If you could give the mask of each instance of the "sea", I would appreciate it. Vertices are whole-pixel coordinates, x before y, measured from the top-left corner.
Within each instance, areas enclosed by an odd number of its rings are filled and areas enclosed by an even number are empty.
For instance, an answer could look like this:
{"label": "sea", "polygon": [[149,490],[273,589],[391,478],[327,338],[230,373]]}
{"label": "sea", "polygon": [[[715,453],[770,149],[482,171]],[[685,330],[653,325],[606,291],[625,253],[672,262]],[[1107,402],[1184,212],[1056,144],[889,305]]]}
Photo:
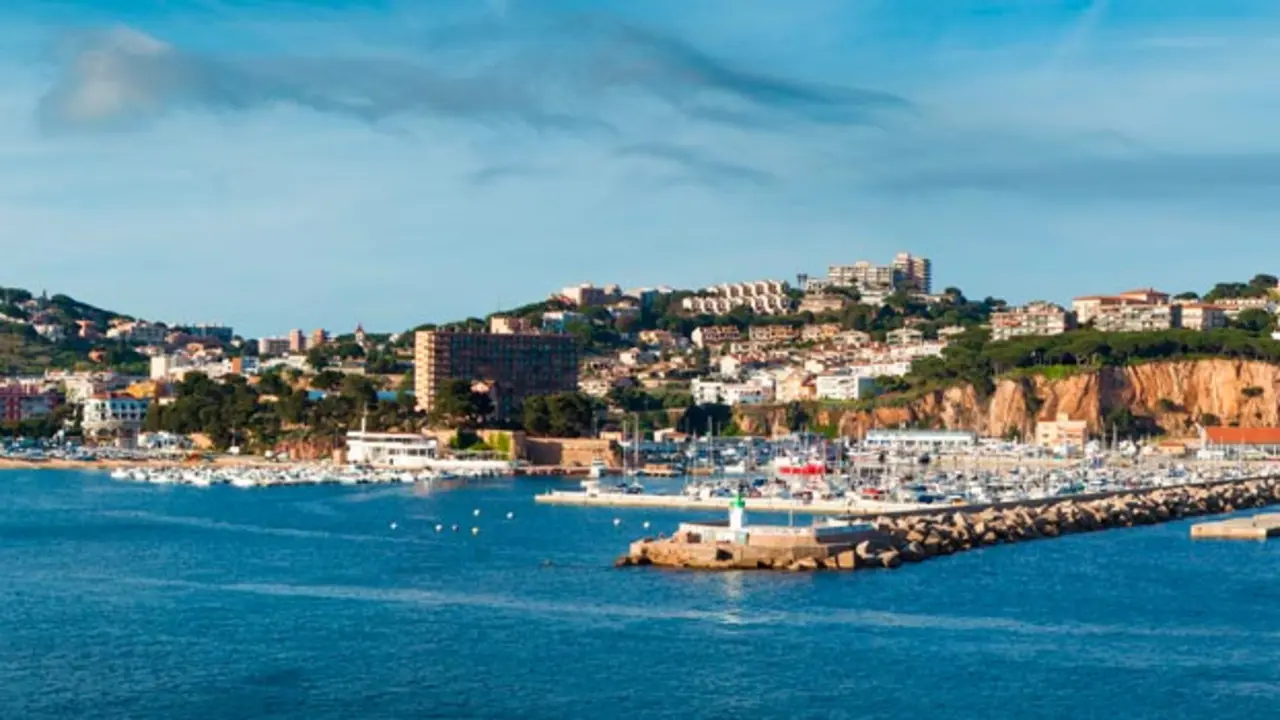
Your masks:
{"label": "sea", "polygon": [[1263,718],[1280,716],[1280,543],[1191,542],[1186,521],[985,549],[889,571],[808,574],[695,572],[611,567],[630,541],[648,533],[671,532],[689,513],[539,506],[532,499],[556,481],[510,479],[425,491],[406,486],[288,487],[247,490],[129,484],[90,471],[2,471],[0,475],[0,717],[10,720],[68,718],[351,720],[382,718],[659,718],[672,720],[783,718]]}

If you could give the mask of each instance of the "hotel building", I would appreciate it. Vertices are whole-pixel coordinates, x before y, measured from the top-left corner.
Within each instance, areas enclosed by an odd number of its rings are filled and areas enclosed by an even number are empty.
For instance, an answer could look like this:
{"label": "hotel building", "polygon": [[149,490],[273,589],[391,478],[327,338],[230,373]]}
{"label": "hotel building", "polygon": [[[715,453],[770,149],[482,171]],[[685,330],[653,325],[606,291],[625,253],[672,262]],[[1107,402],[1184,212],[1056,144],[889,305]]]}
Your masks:
{"label": "hotel building", "polygon": [[572,337],[565,335],[518,333],[500,334],[430,330],[418,332],[415,337],[415,394],[419,410],[430,412],[440,384],[448,379],[462,379],[486,384],[493,395],[495,414],[500,419],[512,418],[526,397],[576,390],[578,382],[578,351]]}

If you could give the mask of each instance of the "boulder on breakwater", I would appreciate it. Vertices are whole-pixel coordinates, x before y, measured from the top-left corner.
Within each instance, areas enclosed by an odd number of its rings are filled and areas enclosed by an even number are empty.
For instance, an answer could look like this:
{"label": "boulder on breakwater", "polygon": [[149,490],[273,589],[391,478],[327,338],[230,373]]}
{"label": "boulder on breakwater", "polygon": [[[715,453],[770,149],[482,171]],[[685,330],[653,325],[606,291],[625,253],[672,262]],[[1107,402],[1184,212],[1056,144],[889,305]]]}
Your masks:
{"label": "boulder on breakwater", "polygon": [[617,560],[616,566],[649,565],[711,570],[748,569],[775,569],[796,571],[890,568],[982,547],[1116,528],[1150,524],[1280,504],[1280,478],[1272,477],[1209,484],[1138,490],[1104,496],[1071,497],[974,508],[958,507],[875,518],[876,535],[852,545],[833,544],[791,547],[784,550],[723,542],[705,542],[694,534],[680,533],[668,539],[644,539],[632,544],[628,553]]}

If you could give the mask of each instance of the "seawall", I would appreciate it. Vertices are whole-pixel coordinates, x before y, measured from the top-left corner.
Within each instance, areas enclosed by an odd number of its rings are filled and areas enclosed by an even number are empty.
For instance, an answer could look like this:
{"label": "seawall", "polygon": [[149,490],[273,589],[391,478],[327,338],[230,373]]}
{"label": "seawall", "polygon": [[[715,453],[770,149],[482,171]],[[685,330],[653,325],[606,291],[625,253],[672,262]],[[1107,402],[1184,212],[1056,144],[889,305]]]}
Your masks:
{"label": "seawall", "polygon": [[1086,496],[1077,496],[983,506],[966,506],[937,511],[909,511],[878,516],[873,523],[881,536],[850,547],[835,545],[806,548],[803,554],[782,552],[767,556],[735,552],[735,544],[690,542],[688,538],[638,540],[616,564],[620,566],[651,565],[712,570],[773,569],[797,570],[890,568],[978,548],[1118,528],[1152,524],[1280,504],[1280,477],[1271,476]]}

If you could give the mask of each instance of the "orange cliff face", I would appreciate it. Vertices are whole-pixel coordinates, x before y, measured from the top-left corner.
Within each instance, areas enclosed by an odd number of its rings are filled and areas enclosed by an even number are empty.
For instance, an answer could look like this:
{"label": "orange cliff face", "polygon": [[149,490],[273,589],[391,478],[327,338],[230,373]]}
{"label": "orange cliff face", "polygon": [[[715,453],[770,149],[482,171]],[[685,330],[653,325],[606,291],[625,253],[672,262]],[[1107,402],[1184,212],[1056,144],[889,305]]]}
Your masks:
{"label": "orange cliff face", "polygon": [[[1245,360],[1207,359],[1202,360],[1164,361],[1124,367],[1108,367],[1053,380],[1042,376],[1000,379],[990,397],[980,398],[971,386],[961,385],[929,393],[907,404],[862,411],[821,408],[814,419],[817,425],[837,426],[842,436],[861,437],[870,428],[917,426],[970,430],[985,436],[1000,437],[1015,429],[1022,437],[1032,437],[1037,421],[1054,419],[1061,413],[1074,420],[1087,420],[1091,432],[1100,432],[1108,411],[1127,407],[1134,415],[1152,418],[1170,437],[1194,436],[1196,422],[1204,415],[1215,415],[1222,423],[1250,427],[1280,426],[1280,365]],[[786,431],[786,409],[738,409],[736,421],[745,433],[766,435]]]}

